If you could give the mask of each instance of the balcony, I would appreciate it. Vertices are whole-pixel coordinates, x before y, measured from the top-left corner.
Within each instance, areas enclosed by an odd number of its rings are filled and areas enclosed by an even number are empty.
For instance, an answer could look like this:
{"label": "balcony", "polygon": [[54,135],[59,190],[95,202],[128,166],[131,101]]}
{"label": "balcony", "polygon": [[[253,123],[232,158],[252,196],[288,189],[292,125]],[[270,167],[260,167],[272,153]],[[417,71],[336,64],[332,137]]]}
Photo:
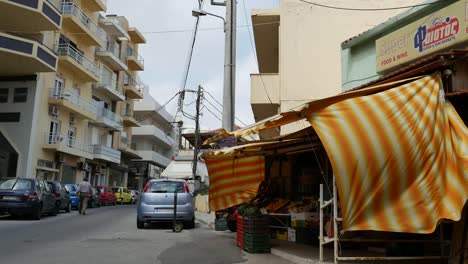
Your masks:
{"label": "balcony", "polygon": [[133,128],[133,136],[146,137],[153,139],[160,143],[161,143],[170,148],[177,145],[176,141],[165,133],[165,132],[156,126],[154,125],[142,125],[139,127]]}
{"label": "balcony", "polygon": [[49,92],[49,104],[58,106],[66,109],[84,118],[92,120],[96,120],[97,116],[97,110],[95,105],[91,102],[84,99],[80,96],[74,92],[64,89],[60,89],[52,88]]}
{"label": "balcony", "polygon": [[129,127],[139,127],[140,125],[140,124],[133,116],[133,111],[132,111],[128,109],[124,109],[122,112],[123,122],[124,126]]}
{"label": "balcony", "polygon": [[251,74],[251,104],[255,120],[259,121],[274,115],[278,114],[279,108],[280,103],[279,98],[280,87],[278,74]]}
{"label": "balcony", "polygon": [[96,125],[108,128],[112,130],[122,131],[123,129],[123,121],[122,117],[111,111],[103,107],[98,107],[97,112],[97,116],[96,121],[91,122]]}
{"label": "balcony", "polygon": [[128,99],[143,99],[144,95],[143,94],[143,84],[139,82],[135,79],[126,75],[124,79],[124,88]]}
{"label": "balcony", "polygon": [[98,47],[96,50],[96,55],[101,58],[99,59],[103,62],[111,69],[115,71],[127,71],[128,69],[125,59],[120,54],[120,46],[117,42],[111,41],[107,41],[103,47]]}
{"label": "balcony", "polygon": [[120,164],[121,158],[121,153],[120,151],[107,146],[101,145],[94,145],[94,159],[97,159],[107,161],[118,164]]}
{"label": "balcony", "polygon": [[131,48],[127,48],[127,61],[128,69],[132,71],[143,71],[144,69],[144,61],[142,57],[134,50]]}
{"label": "balcony", "polygon": [[86,142],[66,135],[62,135],[57,133],[45,133],[45,143],[43,147],[44,149],[48,149],[57,151],[61,152],[75,156],[84,158],[89,159],[93,159],[93,147]]}
{"label": "balcony", "polygon": [[4,75],[31,75],[40,72],[55,72],[57,63],[57,55],[44,45],[35,40],[0,32],[0,63],[0,72]]}
{"label": "balcony", "polygon": [[85,7],[90,10],[97,12],[106,12],[107,10],[107,0],[81,0],[81,4],[84,8]]}
{"label": "balcony", "polygon": [[171,161],[172,160],[168,158],[157,152],[150,150],[139,150],[138,153],[141,157],[143,161],[147,161],[158,164],[159,165],[165,167],[167,167]]}
{"label": "balcony", "polygon": [[95,24],[91,20],[74,2],[63,2],[62,5],[62,29],[65,33],[67,32],[78,33],[77,35],[84,45],[93,46],[103,46],[106,37],[106,33]]}
{"label": "balcony", "polygon": [[100,70],[91,60],[86,57],[82,53],[72,46],[67,44],[61,44],[58,48],[58,53],[59,57],[58,64],[59,62],[59,67],[63,67],[67,68],[77,76],[77,77],[86,82],[98,82],[100,79]]}
{"label": "balcony", "polygon": [[113,101],[125,101],[125,97],[122,90],[122,87],[117,80],[109,75],[103,74],[102,74],[99,82],[95,83],[93,83],[93,89],[100,91],[103,93]]}
{"label": "balcony", "polygon": [[139,30],[133,27],[131,27],[128,29],[128,33],[130,37],[131,42],[138,44],[142,44],[146,43],[146,40]]}
{"label": "balcony", "polygon": [[118,149],[122,151],[122,153],[134,159],[141,159],[141,157],[137,151],[135,145],[133,145],[129,144],[128,139],[125,135],[124,137],[122,132],[120,138],[120,143]]}
{"label": "balcony", "polygon": [[2,25],[2,30],[7,31],[34,32],[49,31],[60,30],[62,15],[58,5],[58,8],[52,4],[52,0],[0,0],[0,8],[1,12],[0,21],[0,25]]}
{"label": "balcony", "polygon": [[130,37],[126,30],[125,31],[125,26],[119,21],[118,17],[112,16],[109,16],[105,17],[101,17],[99,20],[99,24],[107,33],[116,37],[117,38],[123,38],[130,39]]}

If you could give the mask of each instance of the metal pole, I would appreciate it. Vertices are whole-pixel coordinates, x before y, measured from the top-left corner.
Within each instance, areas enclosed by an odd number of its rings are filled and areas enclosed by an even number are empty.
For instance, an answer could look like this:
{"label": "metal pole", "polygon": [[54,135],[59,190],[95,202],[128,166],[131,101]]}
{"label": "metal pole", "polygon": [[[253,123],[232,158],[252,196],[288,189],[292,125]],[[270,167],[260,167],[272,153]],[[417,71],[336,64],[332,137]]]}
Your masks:
{"label": "metal pole", "polygon": [[177,214],[176,216],[177,212],[177,188],[174,192],[174,199],[173,220],[173,232],[177,232],[176,228],[177,220],[176,222]]}
{"label": "metal pole", "polygon": [[223,102],[223,119],[222,117],[223,128],[228,131],[232,131],[234,127],[235,105],[235,92],[236,50],[236,13],[237,0],[226,0],[226,12],[225,35],[225,54],[224,77]]}
{"label": "metal pole", "polygon": [[338,211],[338,206],[337,204],[338,200],[336,186],[336,182],[335,175],[333,175],[333,223],[334,243],[334,264],[338,263],[339,252],[338,251],[338,226],[337,221],[338,215],[337,217]]}
{"label": "metal pole", "polygon": [[319,202],[320,210],[320,214],[319,235],[319,257],[319,261],[322,262],[323,262],[323,240],[324,242],[323,235],[323,203],[324,205],[323,196],[323,184],[320,184],[320,198]]}
{"label": "metal pole", "polygon": [[193,171],[193,180],[197,179],[196,178],[197,168],[197,159],[199,139],[199,117],[200,107],[201,91],[202,87],[199,85],[198,87],[196,105],[195,127],[194,149],[193,163],[192,167]]}

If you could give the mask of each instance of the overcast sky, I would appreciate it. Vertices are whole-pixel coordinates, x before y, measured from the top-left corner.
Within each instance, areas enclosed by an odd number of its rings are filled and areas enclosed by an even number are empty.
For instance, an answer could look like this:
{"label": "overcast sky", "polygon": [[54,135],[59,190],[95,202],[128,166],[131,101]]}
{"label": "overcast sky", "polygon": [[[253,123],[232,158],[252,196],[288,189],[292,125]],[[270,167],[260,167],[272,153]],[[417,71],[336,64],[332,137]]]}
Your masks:
{"label": "overcast sky", "polygon": [[[198,7],[198,0],[109,0],[107,14],[116,14],[126,16],[131,26],[137,27],[144,35],[147,40],[146,45],[141,45],[139,53],[144,57],[145,71],[140,73],[141,79],[150,86],[150,93],[162,104],[168,100],[181,88],[183,76],[192,35],[192,31],[196,19],[191,15],[191,10]],[[222,102],[224,51],[224,36],[222,21],[218,18],[206,16],[201,18],[200,28],[209,30],[200,30],[197,36],[187,88],[195,90],[199,84],[212,94],[218,101]],[[252,111],[250,105],[250,74],[258,71],[248,31],[252,34],[251,28],[238,26],[237,35],[236,107],[236,116],[246,124],[250,124],[254,122]],[[238,25],[251,25],[251,9],[262,8],[279,7],[279,0],[242,0],[238,0]],[[203,129],[213,129],[221,127],[221,114],[212,106],[207,101],[204,105],[217,115],[215,116],[206,109],[202,110],[201,124]],[[214,13],[225,16],[225,7],[211,6],[209,0],[205,0],[205,10]],[[168,113],[174,114],[177,108],[176,99],[167,106]],[[185,103],[190,104],[196,97],[190,94],[186,96]],[[186,107],[187,112],[194,114],[194,104]],[[193,127],[194,122],[186,119],[184,126]],[[223,110],[211,97],[206,96],[218,109]],[[180,31],[184,32],[161,33],[161,31]],[[248,15],[248,22],[246,18],[245,9]],[[244,10],[244,1],[246,5]]]}

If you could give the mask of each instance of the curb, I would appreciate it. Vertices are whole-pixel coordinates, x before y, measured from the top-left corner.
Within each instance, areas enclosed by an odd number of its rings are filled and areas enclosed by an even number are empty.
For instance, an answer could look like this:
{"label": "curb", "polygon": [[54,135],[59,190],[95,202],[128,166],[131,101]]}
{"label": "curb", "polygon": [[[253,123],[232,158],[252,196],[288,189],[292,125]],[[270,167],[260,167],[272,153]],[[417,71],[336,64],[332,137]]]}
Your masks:
{"label": "curb", "polygon": [[286,252],[278,249],[272,248],[271,250],[271,254],[282,258],[287,260],[293,263],[300,264],[326,264],[331,262],[329,262],[323,261],[325,262],[321,262],[317,259],[312,259],[300,257]]}

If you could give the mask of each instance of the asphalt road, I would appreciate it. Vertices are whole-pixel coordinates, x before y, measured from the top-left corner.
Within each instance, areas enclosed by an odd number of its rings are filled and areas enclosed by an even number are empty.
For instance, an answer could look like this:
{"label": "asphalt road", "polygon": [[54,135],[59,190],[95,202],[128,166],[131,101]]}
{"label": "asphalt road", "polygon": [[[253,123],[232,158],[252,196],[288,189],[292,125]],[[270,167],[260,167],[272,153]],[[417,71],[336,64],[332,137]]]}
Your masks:
{"label": "asphalt road", "polygon": [[29,263],[42,264],[64,263],[69,264],[90,264],[94,263],[105,264],[134,263],[143,264],[201,263],[208,264],[213,263],[259,263],[278,264],[289,263],[284,260],[270,254],[245,254],[236,247],[234,234],[223,232],[215,232],[203,224],[197,222],[196,229],[184,230],[180,233],[173,233],[170,225],[152,225],[143,230],[137,230],[136,225],[136,205],[121,205],[87,210],[88,215],[83,216],[74,211],[70,213],[62,213],[55,217],[44,217],[39,221],[35,221],[18,218],[0,217],[0,263],[17,264]]}

